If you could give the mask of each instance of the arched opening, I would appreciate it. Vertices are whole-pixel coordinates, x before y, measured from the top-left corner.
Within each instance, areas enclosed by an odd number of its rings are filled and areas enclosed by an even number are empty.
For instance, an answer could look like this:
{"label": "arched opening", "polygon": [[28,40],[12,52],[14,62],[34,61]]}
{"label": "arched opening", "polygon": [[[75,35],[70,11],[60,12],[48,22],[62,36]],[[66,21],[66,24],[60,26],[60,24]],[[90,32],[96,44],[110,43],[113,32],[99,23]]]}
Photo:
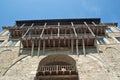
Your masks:
{"label": "arched opening", "polygon": [[78,80],[78,73],[76,67],[76,61],[74,59],[67,55],[61,54],[56,54],[52,55],[49,55],[41,60],[38,66],[38,67],[36,75],[35,80]]}

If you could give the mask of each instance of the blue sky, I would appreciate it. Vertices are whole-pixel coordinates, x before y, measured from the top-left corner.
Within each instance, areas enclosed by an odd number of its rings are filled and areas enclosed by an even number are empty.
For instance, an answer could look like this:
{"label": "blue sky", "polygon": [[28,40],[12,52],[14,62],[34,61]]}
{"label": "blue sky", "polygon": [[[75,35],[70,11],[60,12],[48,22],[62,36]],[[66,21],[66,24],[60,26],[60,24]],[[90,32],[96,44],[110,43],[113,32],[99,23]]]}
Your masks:
{"label": "blue sky", "polygon": [[101,18],[102,22],[118,22],[120,26],[120,9],[119,11],[120,4],[120,0],[0,0],[0,30],[0,32],[2,28],[1,27],[4,26],[14,25],[16,20],[20,20],[43,19],[47,19],[70,18]]}

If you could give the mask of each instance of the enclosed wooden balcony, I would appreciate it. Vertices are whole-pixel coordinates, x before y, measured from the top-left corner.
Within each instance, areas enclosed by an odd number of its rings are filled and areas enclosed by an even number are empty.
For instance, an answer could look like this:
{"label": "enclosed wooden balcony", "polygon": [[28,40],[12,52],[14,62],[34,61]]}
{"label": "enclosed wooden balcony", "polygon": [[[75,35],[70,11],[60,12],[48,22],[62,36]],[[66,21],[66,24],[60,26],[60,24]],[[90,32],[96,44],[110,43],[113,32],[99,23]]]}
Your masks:
{"label": "enclosed wooden balcony", "polygon": [[54,55],[50,55],[46,57],[41,61],[40,61],[36,75],[35,80],[67,80],[65,79],[70,80],[78,80],[78,73],[76,67],[76,62],[70,57],[66,55],[58,54]]}
{"label": "enclosed wooden balcony", "polygon": [[[83,52],[85,55],[85,48],[86,46],[97,47],[96,40],[98,35],[99,36],[104,36],[106,35],[106,31],[105,31],[107,26],[105,25],[100,24],[100,19],[98,18],[92,18],[88,19],[62,19],[44,20],[32,20],[20,21],[16,21],[16,26],[10,27],[5,27],[3,28],[9,29],[10,33],[10,38],[15,38],[20,39],[21,43],[20,46],[20,50],[25,49],[31,49],[31,54],[33,54],[33,52],[36,48],[38,51],[38,55],[42,47],[43,51],[44,52],[46,48],[60,47],[67,47],[71,49],[72,52],[74,48],[75,50],[76,48],[76,52],[79,53],[78,50],[81,46],[83,48]],[[21,46],[22,44],[22,48]]]}

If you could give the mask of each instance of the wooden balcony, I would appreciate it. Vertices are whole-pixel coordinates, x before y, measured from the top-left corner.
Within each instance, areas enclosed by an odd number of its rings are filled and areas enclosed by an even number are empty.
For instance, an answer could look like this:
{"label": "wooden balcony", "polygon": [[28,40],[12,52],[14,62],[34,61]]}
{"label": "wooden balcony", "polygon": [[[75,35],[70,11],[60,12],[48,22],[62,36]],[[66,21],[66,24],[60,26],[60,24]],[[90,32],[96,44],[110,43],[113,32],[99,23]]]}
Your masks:
{"label": "wooden balcony", "polygon": [[[78,37],[76,37],[72,35],[65,35],[67,36],[63,35],[59,35],[61,36],[59,37],[56,35],[51,35],[53,36],[49,35],[44,35],[44,37],[42,38],[39,37],[39,35],[26,36],[22,39],[21,40],[23,47],[24,48],[32,48],[32,42],[34,42],[34,48],[37,48],[39,46],[39,42],[40,44],[41,49],[44,45],[47,49],[47,47],[51,48],[49,47],[71,47],[72,45],[73,44],[73,46],[76,46],[76,40],[78,40],[78,45],[79,47],[82,46],[82,40],[84,37],[85,46],[95,46],[95,37],[90,34],[86,35],[78,35]],[[73,40],[73,43],[72,42]]]}
{"label": "wooden balcony", "polygon": [[[34,26],[30,29],[26,35],[30,35],[28,34],[35,35],[41,35],[43,29],[44,29],[44,33],[42,33],[46,35],[50,34],[54,34],[52,35],[57,34],[58,34],[58,27],[57,24],[54,28],[54,26],[46,26],[46,28],[43,28],[43,26],[36,26],[38,27]],[[28,29],[29,28],[31,27],[29,26],[25,26],[22,28],[17,27],[19,28],[12,27],[14,28],[11,27],[9,30],[11,34],[10,37],[13,38],[21,38],[25,33]],[[105,34],[106,26],[95,26],[91,25],[93,26],[89,26],[94,34],[97,36],[104,36]],[[67,26],[63,25],[65,26],[60,26],[59,29],[59,34],[74,34],[74,30],[73,29],[70,25]],[[77,25],[73,28],[75,28],[77,34],[86,33],[87,34],[91,33],[87,27],[86,28],[84,24],[84,26],[80,25]]]}
{"label": "wooden balcony", "polygon": [[[67,80],[65,79],[70,80],[78,80],[78,72],[76,68],[76,62],[70,57],[66,55],[58,54],[54,55],[50,55],[43,59],[42,60],[41,62],[40,60],[39,66],[37,70],[37,71],[36,75],[35,80]],[[55,57],[57,57],[56,59],[52,59]]]}
{"label": "wooden balcony", "polygon": [[92,39],[96,37],[94,36],[89,33],[90,34],[77,34],[77,38],[74,34],[58,34],[60,35],[56,34],[44,34],[41,38],[40,35],[27,35],[22,38],[22,40],[32,40],[37,39],[44,40],[51,39],[49,40],[56,39],[82,39],[84,36],[85,39],[88,38]]}
{"label": "wooden balcony", "polygon": [[59,76],[65,77],[66,75],[70,76],[74,75],[78,75],[78,73],[75,67],[76,66],[70,65],[50,65],[52,66],[48,65],[50,66],[43,66],[39,67],[39,71],[38,69],[36,76],[39,77],[49,76],[48,77],[51,75],[51,77],[56,77],[54,76],[59,77],[57,76],[61,77]]}

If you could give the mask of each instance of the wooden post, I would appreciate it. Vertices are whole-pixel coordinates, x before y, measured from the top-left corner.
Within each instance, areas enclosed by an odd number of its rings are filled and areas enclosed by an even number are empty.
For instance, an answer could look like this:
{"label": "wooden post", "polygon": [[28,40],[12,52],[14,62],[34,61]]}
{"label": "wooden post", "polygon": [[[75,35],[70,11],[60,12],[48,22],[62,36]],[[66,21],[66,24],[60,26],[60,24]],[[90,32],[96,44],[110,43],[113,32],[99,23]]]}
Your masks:
{"label": "wooden post", "polygon": [[60,34],[60,29],[59,25],[60,27],[60,22],[58,22],[58,34],[57,34],[59,38]]}
{"label": "wooden post", "polygon": [[98,55],[100,52],[99,51],[99,47],[97,43],[97,36],[95,39],[95,44],[97,51]]}
{"label": "wooden post", "polygon": [[32,42],[32,46],[31,55],[33,58],[34,46],[34,40],[30,41]]}
{"label": "wooden post", "polygon": [[58,35],[57,33],[58,37],[60,37],[60,29],[58,25]]}
{"label": "wooden post", "polygon": [[78,45],[78,39],[76,39],[76,52],[79,57]]}
{"label": "wooden post", "polygon": [[21,43],[22,45],[21,40],[20,38],[20,42],[19,51],[18,56],[20,56],[21,52]]}
{"label": "wooden post", "polygon": [[38,54],[37,54],[39,58],[40,54],[40,53],[41,41],[39,39],[38,48]]}
{"label": "wooden post", "polygon": [[56,72],[58,76],[58,65],[56,65]]}
{"label": "wooden post", "polygon": [[82,37],[82,41],[83,51],[84,56],[86,56],[85,46],[84,37]]}

